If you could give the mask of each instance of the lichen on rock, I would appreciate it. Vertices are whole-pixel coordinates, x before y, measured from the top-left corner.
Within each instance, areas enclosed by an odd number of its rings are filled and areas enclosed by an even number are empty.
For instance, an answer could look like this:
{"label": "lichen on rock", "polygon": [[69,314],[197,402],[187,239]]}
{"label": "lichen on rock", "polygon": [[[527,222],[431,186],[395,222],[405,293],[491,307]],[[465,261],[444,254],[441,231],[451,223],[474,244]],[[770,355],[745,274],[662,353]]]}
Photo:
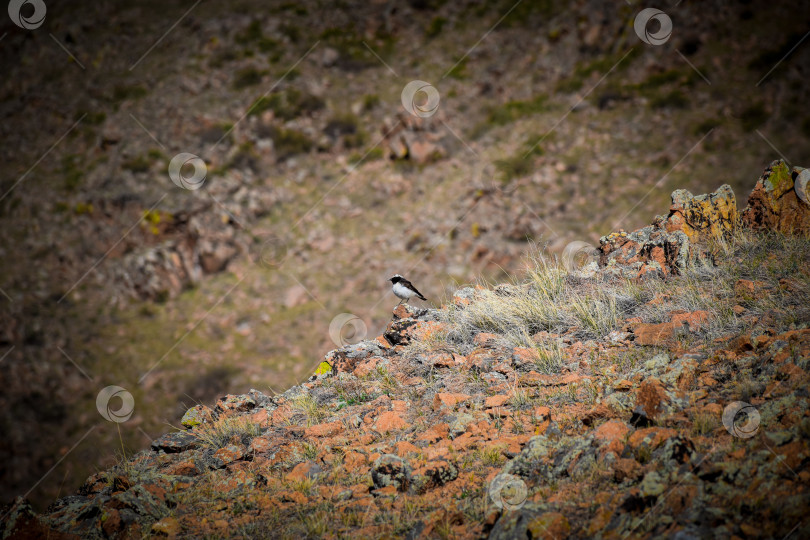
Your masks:
{"label": "lichen on rock", "polygon": [[806,174],[802,175],[806,169],[794,167],[791,171],[783,160],[773,161],[758,181],[748,199],[748,205],[742,213],[742,223],[753,229],[767,229],[789,234],[810,235],[810,206],[806,199]]}
{"label": "lichen on rock", "polygon": [[651,225],[630,233],[622,231],[609,234],[600,239],[600,255],[599,266],[624,276],[636,278],[652,275],[660,277],[682,274],[690,267],[711,264],[711,257],[705,246],[709,240],[726,237],[732,233],[737,222],[736,198],[730,186],[724,184],[713,193],[695,196],[686,190],[680,189],[672,193],[670,210],[668,216],[658,216]]}

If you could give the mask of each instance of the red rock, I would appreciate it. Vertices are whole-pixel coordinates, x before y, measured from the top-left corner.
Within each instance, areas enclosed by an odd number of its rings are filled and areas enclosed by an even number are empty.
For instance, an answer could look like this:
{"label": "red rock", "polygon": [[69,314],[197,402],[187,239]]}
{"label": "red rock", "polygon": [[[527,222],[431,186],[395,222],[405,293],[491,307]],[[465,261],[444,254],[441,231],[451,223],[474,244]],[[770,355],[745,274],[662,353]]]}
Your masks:
{"label": "red rock", "polygon": [[490,333],[486,333],[482,332],[475,335],[473,339],[473,343],[478,347],[491,347],[495,345],[499,339],[497,335]]}
{"label": "red rock", "polygon": [[270,437],[264,436],[259,436],[253,438],[249,447],[247,451],[254,453],[262,453],[270,451],[274,446],[274,441]]}
{"label": "red rock", "polygon": [[550,408],[546,406],[539,406],[535,408],[533,413],[535,417],[541,421],[551,419]]}
{"label": "red rock", "polygon": [[417,454],[421,452],[420,448],[407,441],[398,441],[394,446],[396,455],[403,458],[412,453]]}
{"label": "red rock", "polygon": [[435,368],[448,368],[456,366],[456,361],[455,356],[451,353],[443,352],[438,354],[433,355],[427,358],[427,363]]}
{"label": "red rock", "polygon": [[353,372],[354,376],[361,378],[366,376],[370,374],[375,370],[379,360],[377,357],[373,357],[363,362],[358,364],[355,368]]}
{"label": "red rock", "polygon": [[344,432],[344,425],[339,421],[319,424],[306,428],[305,432],[307,437],[332,437]]}
{"label": "red rock", "polygon": [[433,405],[434,410],[438,410],[443,407],[453,408],[456,404],[461,403],[469,399],[469,395],[461,393],[437,393],[434,398]]}
{"label": "red rock", "polygon": [[650,226],[628,234],[622,231],[612,233],[600,239],[600,267],[609,266],[624,270],[626,274],[635,272],[636,277],[655,276],[665,277],[670,274],[679,274],[696,261],[706,259],[707,251],[703,246],[709,239],[730,234],[734,227],[737,219],[736,201],[732,188],[724,184],[713,193],[696,196],[685,190],[676,190],[671,197],[672,202],[668,216],[658,216]]}
{"label": "red rock", "polygon": [[474,435],[470,433],[465,433],[455,438],[452,443],[452,447],[456,450],[460,450],[471,449],[478,447],[483,441],[481,437]]}
{"label": "red rock", "polygon": [[449,457],[450,450],[449,446],[427,446],[422,452],[426,459],[431,460],[441,459]]}
{"label": "red rock", "polygon": [[430,443],[434,443],[448,437],[449,435],[449,425],[446,423],[441,423],[432,426],[417,438],[417,440],[424,441]]}
{"label": "red rock", "polygon": [[485,372],[490,371],[493,365],[497,362],[498,358],[497,354],[489,348],[480,347],[473,350],[467,357],[466,363],[464,365],[465,369],[470,369],[474,368],[481,372]]}
{"label": "red rock", "polygon": [[678,432],[670,428],[650,427],[639,429],[631,434],[628,440],[628,444],[631,448],[635,449],[639,448],[642,444],[646,444],[652,450],[656,449],[668,439],[677,436]]}
{"label": "red rock", "polygon": [[792,172],[783,160],[779,160],[771,163],[757,182],[748,199],[748,203],[741,215],[742,222],[747,226],[756,229],[765,229],[777,231],[787,234],[798,234],[806,236],[810,234],[810,205],[800,199],[796,191],[794,182],[798,174],[795,168]]}
{"label": "red rock", "polygon": [[615,480],[621,482],[628,479],[633,480],[639,478],[642,472],[642,468],[636,460],[628,458],[620,458],[612,465]]}
{"label": "red rock", "polygon": [[289,405],[285,403],[274,410],[271,415],[271,419],[272,425],[279,426],[284,425],[285,421],[290,417],[292,413],[291,409]]}
{"label": "red rock", "polygon": [[[122,523],[119,511],[114,508],[106,507],[102,516],[102,529],[108,538],[113,538],[122,528]],[[48,534],[47,538],[52,538],[54,537]]]}
{"label": "red rock", "polygon": [[201,473],[192,460],[184,460],[173,464],[172,464],[163,470],[163,473],[168,475],[185,476],[195,476]]}
{"label": "red rock", "polygon": [[440,158],[444,153],[443,149],[439,146],[427,140],[414,140],[409,146],[408,156],[417,164],[426,164]]}
{"label": "red rock", "polygon": [[675,315],[671,318],[671,322],[675,324],[676,328],[681,326],[686,322],[689,326],[691,332],[705,327],[709,321],[710,315],[708,311],[702,310]]}
{"label": "red rock", "polygon": [[392,410],[399,413],[403,413],[407,412],[408,408],[408,402],[401,400],[393,400],[391,404],[392,406]]}
{"label": "red rock", "polygon": [[215,410],[220,413],[245,412],[253,409],[256,405],[255,399],[248,395],[229,395],[219,399],[216,404]]}
{"label": "red rock", "polygon": [[754,281],[743,279],[739,279],[734,286],[735,295],[744,299],[753,299],[760,295],[762,290],[765,288],[765,283],[761,281]]}
{"label": "red rock", "polygon": [[626,392],[630,391],[633,387],[633,383],[625,379],[623,379],[614,384],[614,391],[621,392]]}
{"label": "red rock", "polygon": [[314,474],[320,470],[311,462],[303,462],[296,465],[291,472],[286,475],[285,479],[289,481],[301,481]]}
{"label": "red rock", "polygon": [[613,441],[619,440],[622,441],[631,429],[623,422],[619,420],[609,420],[596,429],[593,435],[595,440],[599,442],[599,444],[607,444]]}
{"label": "red rock", "polygon": [[485,403],[485,407],[489,408],[496,407],[500,407],[505,405],[509,400],[510,396],[503,394],[497,395],[486,398]]}
{"label": "red rock", "polygon": [[240,445],[229,445],[219,449],[213,455],[227,465],[228,464],[241,459],[246,455],[246,449]]}
{"label": "red rock", "polygon": [[359,443],[363,445],[369,445],[373,443],[375,439],[375,435],[370,433],[366,433],[366,434],[360,436],[358,440]]}
{"label": "red rock", "polygon": [[562,514],[558,512],[547,512],[533,519],[528,525],[528,530],[532,539],[556,540],[562,538],[568,538],[571,528],[567,518]]}
{"label": "red rock", "polygon": [[378,495],[388,495],[395,496],[398,492],[397,487],[392,485],[386,486],[374,489],[374,493]]}
{"label": "red rock", "polygon": [[445,484],[454,480],[458,477],[458,470],[453,464],[445,460],[437,459],[429,462],[424,466],[417,468],[413,471],[413,485],[420,491],[426,491]]}
{"label": "red rock", "polygon": [[633,332],[635,336],[635,343],[639,345],[645,345],[649,346],[658,345],[665,345],[673,339],[676,328],[676,324],[670,322],[655,324],[643,323],[634,327]]}
{"label": "red rock", "polygon": [[533,365],[538,361],[539,357],[537,350],[532,348],[516,347],[513,351],[513,357],[517,365],[521,366],[525,364]]}
{"label": "red rock", "polygon": [[650,378],[641,383],[636,393],[636,400],[634,410],[634,414],[650,420],[656,420],[663,410],[665,404],[668,400],[665,390],[658,379]]}
{"label": "red rock", "polygon": [[376,422],[376,430],[381,433],[397,430],[406,429],[411,426],[396,412],[392,411],[386,411],[379,415]]}
{"label": "red rock", "polygon": [[251,422],[258,425],[262,428],[266,428],[272,426],[272,419],[271,415],[268,410],[264,408],[260,408],[254,412],[251,416]]}
{"label": "red rock", "polygon": [[368,461],[365,455],[358,452],[350,451],[345,454],[343,462],[347,469],[354,469],[359,467],[368,463]]}

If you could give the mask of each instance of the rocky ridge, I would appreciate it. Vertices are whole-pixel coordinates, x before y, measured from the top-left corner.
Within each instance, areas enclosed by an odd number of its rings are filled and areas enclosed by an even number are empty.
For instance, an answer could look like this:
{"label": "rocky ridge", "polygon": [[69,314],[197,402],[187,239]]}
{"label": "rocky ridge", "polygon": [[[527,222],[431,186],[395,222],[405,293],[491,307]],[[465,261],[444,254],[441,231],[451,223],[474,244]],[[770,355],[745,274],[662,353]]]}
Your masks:
{"label": "rocky ridge", "polygon": [[[540,330],[531,337],[534,347],[511,346],[500,334],[480,331],[463,348],[453,344],[449,310],[467,310],[484,299],[481,288],[461,289],[448,306],[431,310],[398,305],[383,335],[332,351],[326,357],[327,369],[281,394],[269,396],[258,390],[223,397],[212,407],[197,405],[182,416],[183,429],[155,439],[151,448],[89,478],[77,493],[60,499],[39,516],[20,498],[4,513],[3,537],[99,538],[162,537],[358,537],[460,538],[673,537],[753,538],[810,534],[805,517],[810,501],[810,396],[806,393],[810,355],[808,246],[801,236],[785,237],[782,232],[802,232],[810,222],[810,208],[803,201],[799,167],[790,173],[783,162],[774,162],[755,186],[738,226],[733,192],[725,186],[706,196],[676,190],[669,214],[641,231],[604,236],[598,274],[590,277],[568,275],[570,283],[603,283],[633,274],[635,282],[659,287],[610,333],[586,340],[575,327],[559,335]],[[712,282],[700,294],[717,293],[699,310],[673,310],[672,298],[699,284],[713,267],[729,269],[728,296]],[[741,248],[712,248],[707,239],[722,243],[761,227],[777,229],[757,239],[759,261],[747,271]],[[722,326],[711,302],[727,304],[737,326]],[[560,353],[560,368],[548,370],[543,360],[555,346]],[[772,239],[782,242],[783,253],[774,253]],[[513,290],[499,288],[507,303]],[[667,320],[655,323],[648,310]],[[678,247],[672,257],[665,246]]]}

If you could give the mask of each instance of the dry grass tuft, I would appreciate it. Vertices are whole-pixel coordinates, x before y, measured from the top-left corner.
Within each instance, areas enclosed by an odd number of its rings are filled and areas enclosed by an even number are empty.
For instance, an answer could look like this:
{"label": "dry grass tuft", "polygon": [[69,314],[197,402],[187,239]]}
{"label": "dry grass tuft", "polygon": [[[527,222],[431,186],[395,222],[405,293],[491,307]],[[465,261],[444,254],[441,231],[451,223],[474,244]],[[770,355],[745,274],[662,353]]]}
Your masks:
{"label": "dry grass tuft", "polygon": [[293,398],[291,403],[291,407],[294,413],[290,420],[297,418],[295,417],[303,416],[307,427],[319,424],[329,415],[330,411],[325,407],[319,404],[317,400],[309,394]]}
{"label": "dry grass tuft", "polygon": [[249,444],[252,439],[261,434],[261,429],[259,425],[251,421],[250,416],[240,415],[227,417],[211,422],[198,425],[190,432],[199,439],[201,444],[206,447],[217,449],[222,448],[233,442],[238,441],[243,444]]}

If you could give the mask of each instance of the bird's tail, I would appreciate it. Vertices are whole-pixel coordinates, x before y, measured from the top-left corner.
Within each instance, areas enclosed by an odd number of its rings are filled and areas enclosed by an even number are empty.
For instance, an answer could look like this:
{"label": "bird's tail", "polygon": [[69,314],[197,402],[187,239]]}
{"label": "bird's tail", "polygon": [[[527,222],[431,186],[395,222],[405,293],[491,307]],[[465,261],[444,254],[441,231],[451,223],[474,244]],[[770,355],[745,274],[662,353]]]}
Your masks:
{"label": "bird's tail", "polygon": [[424,301],[428,301],[427,300],[422,294],[419,294],[418,297],[419,298]]}

